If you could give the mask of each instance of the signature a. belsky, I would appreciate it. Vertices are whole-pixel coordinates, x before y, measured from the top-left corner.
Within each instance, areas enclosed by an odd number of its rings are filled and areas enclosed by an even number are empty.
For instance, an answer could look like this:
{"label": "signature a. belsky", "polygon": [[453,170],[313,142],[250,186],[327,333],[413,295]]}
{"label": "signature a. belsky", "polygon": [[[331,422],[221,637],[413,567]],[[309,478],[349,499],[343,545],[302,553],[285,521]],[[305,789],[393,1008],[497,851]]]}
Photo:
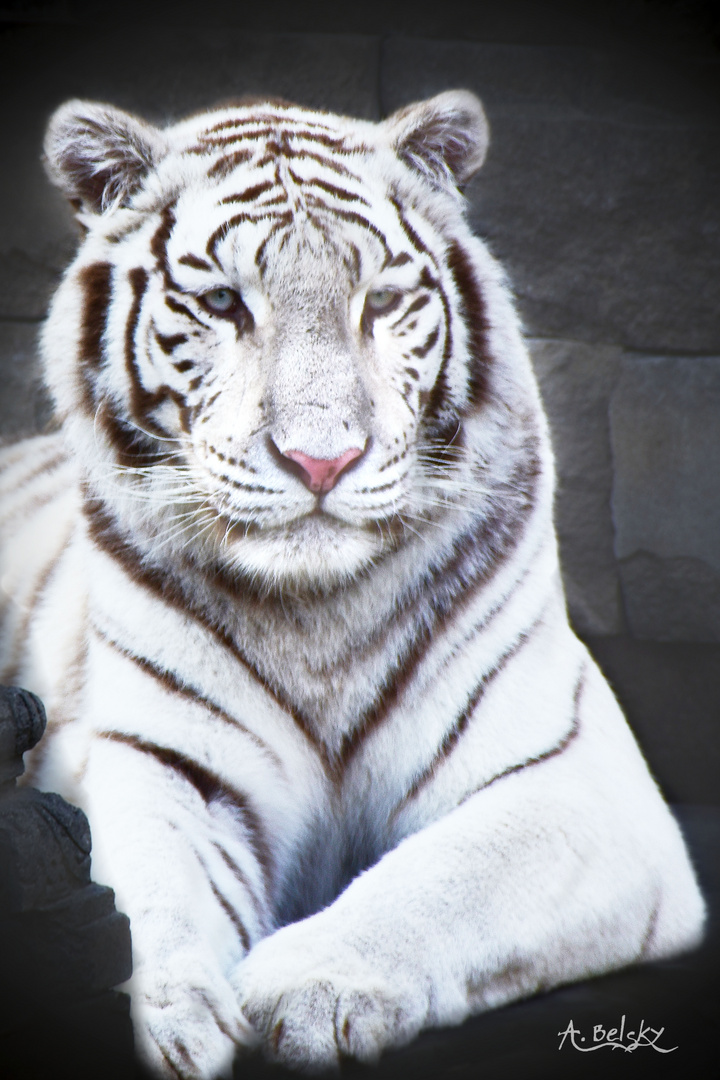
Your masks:
{"label": "signature a. belsky", "polygon": [[567,1041],[577,1051],[588,1052],[606,1048],[619,1049],[630,1053],[641,1048],[651,1048],[660,1053],[671,1053],[679,1047],[662,1047],[657,1044],[665,1029],[650,1027],[642,1019],[638,1028],[630,1028],[626,1023],[626,1015],[623,1015],[619,1027],[606,1029],[602,1024],[595,1024],[592,1029],[592,1039],[583,1035],[580,1029],[575,1026],[571,1019],[565,1031],[558,1032],[560,1043],[558,1049],[562,1049]]}

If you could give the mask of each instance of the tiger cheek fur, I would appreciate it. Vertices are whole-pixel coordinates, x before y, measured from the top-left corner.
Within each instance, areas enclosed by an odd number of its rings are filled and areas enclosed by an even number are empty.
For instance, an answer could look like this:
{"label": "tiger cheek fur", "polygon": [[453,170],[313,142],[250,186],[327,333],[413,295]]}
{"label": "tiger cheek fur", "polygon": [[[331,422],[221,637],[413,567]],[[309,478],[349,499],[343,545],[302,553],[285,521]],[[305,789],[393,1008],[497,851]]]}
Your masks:
{"label": "tiger cheek fur", "polygon": [[69,101],[52,119],[46,142],[47,170],[75,205],[86,237],[54,300],[42,340],[47,382],[54,395],[59,431],[3,450],[3,676],[44,696],[51,721],[29,776],[84,806],[92,823],[95,877],[112,885],[132,924],[134,960],[131,988],[138,1048],[157,1075],[203,1080],[228,1072],[238,1048],[260,1047],[269,1058],[309,1071],[335,1066],[346,1055],[368,1062],[421,1031],[593,973],[678,952],[699,940],[705,911],[682,841],[606,683],[567,623],[552,523],[553,467],[544,413],[503,272],[466,225],[459,188],[483,162],[488,127],[475,97],[451,91],[372,124],[268,100],[220,107],[161,131],[111,106]]}

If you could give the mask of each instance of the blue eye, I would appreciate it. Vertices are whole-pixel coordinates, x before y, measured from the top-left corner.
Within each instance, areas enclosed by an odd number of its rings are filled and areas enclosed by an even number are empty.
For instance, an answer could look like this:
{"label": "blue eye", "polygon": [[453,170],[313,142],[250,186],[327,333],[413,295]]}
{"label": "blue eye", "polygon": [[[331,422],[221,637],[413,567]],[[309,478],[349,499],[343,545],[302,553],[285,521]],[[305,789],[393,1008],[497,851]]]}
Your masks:
{"label": "blue eye", "polygon": [[397,290],[391,289],[370,289],[366,295],[366,307],[370,308],[373,313],[378,314],[384,313],[392,309],[399,301],[401,295]]}
{"label": "blue eye", "polygon": [[227,315],[233,313],[242,302],[239,294],[230,288],[223,287],[219,287],[209,291],[201,296],[201,302],[212,312],[223,315]]}

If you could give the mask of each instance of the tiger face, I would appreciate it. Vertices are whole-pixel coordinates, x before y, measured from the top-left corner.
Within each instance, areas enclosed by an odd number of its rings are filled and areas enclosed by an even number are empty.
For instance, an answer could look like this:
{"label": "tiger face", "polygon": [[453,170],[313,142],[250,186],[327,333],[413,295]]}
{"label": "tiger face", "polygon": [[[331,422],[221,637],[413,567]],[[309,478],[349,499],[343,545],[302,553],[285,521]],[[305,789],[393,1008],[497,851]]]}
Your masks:
{"label": "tiger face", "polygon": [[[378,125],[268,102],[222,108],[161,132],[115,109],[72,101],[55,115],[46,145],[49,172],[75,200],[87,236],[55,302],[44,337],[48,374],[63,419],[88,465],[88,485],[138,535],[176,557],[203,558],[272,583],[333,587],[415,535],[436,531],[448,514],[463,513],[471,490],[473,514],[490,498],[477,475],[483,452],[465,453],[467,430],[489,401],[484,317],[474,266],[458,237],[469,241],[457,187],[482,161],[487,135],[481,106],[471,95],[456,91],[411,108]],[[499,420],[485,417],[489,455]],[[67,377],[67,353],[76,357],[74,380]]]}

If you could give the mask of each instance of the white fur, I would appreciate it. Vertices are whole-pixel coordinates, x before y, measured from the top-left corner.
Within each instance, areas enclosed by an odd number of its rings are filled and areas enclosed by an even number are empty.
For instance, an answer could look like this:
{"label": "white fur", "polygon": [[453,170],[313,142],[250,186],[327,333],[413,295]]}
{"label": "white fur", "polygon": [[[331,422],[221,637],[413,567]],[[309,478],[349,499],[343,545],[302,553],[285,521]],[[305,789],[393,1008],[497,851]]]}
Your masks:
{"label": "white fur", "polygon": [[[443,1025],[566,981],[688,948],[700,939],[704,908],[682,841],[606,683],[567,623],[552,525],[553,469],[546,422],[504,276],[484,246],[469,234],[456,188],[483,159],[488,130],[473,96],[458,92],[409,108],[381,126],[274,104],[219,109],[160,132],[107,106],[71,102],[53,119],[46,144],[50,175],[76,199],[88,234],[53,303],[42,350],[62,432],[5,450],[0,509],[4,520],[5,673],[45,697],[51,727],[33,768],[38,781],[84,806],[92,825],[95,877],[112,885],[132,924],[135,971],[130,984],[138,1042],[148,1063],[161,1075],[206,1079],[228,1071],[236,1049],[261,1044],[268,1057],[313,1071],[350,1055],[369,1062],[431,1025]],[[350,448],[364,451],[321,502],[284,464],[290,451],[330,461]],[[202,297],[219,287],[237,291],[253,318],[250,331],[206,311]],[[483,387],[472,390],[473,354],[471,296],[480,296],[485,315]],[[400,296],[397,313],[362,322],[383,289]],[[150,458],[130,468],[119,446],[136,436]],[[243,121],[259,130],[254,139],[214,145]],[[284,151],[265,161],[274,126],[288,131]],[[212,164],[234,148],[251,148],[223,174]],[[374,228],[405,259],[389,266]],[[108,291],[100,325],[87,314]],[[289,215],[272,233],[278,203]],[[442,443],[427,434],[443,421]]]}

